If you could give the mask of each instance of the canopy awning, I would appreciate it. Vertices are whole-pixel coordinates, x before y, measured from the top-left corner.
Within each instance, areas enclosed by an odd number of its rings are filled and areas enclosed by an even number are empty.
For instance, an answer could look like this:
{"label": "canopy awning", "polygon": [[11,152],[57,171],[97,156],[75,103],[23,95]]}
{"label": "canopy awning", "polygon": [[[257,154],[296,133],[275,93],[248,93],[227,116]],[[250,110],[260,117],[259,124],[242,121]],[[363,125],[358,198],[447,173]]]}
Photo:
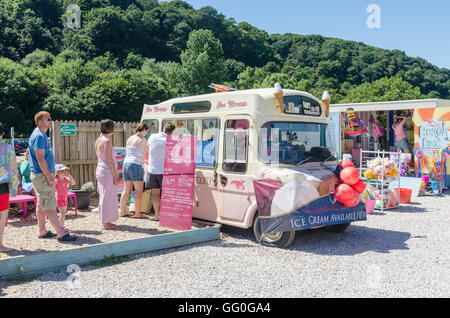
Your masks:
{"label": "canopy awning", "polygon": [[353,108],[356,112],[373,111],[379,111],[402,110],[410,109],[429,108],[446,107],[450,107],[450,100],[436,99],[426,99],[422,100],[408,100],[400,101],[378,102],[358,103],[336,104],[330,104],[330,112],[345,112],[349,108]]}

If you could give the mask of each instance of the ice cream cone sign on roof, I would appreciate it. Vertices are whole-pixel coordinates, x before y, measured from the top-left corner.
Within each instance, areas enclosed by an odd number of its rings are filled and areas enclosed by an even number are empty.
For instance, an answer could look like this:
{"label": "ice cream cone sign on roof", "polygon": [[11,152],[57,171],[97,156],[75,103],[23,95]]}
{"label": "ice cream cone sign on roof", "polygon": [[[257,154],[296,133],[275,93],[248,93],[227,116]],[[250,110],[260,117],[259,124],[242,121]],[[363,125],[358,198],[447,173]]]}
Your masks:
{"label": "ice cream cone sign on roof", "polygon": [[283,91],[281,85],[278,83],[276,83],[274,87],[275,88],[274,97],[275,95],[277,105],[281,113],[283,113],[283,109],[284,105],[283,100]]}
{"label": "ice cream cone sign on roof", "polygon": [[324,107],[325,116],[328,117],[329,117],[330,102],[331,100],[330,96],[328,91],[324,91],[323,93],[322,100]]}

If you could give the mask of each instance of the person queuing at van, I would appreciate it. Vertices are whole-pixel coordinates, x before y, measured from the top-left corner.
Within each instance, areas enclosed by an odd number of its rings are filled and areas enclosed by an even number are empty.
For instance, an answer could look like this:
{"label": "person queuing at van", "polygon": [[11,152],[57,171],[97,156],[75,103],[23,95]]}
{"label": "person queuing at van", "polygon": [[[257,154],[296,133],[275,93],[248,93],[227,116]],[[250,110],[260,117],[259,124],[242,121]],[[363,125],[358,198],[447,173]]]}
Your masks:
{"label": "person queuing at van", "polygon": [[15,152],[13,147],[9,144],[3,140],[5,130],[3,125],[4,124],[0,123],[0,253],[5,253],[12,252],[13,249],[3,246],[3,236],[9,210],[9,195],[15,195],[15,188],[13,185],[12,187],[14,176],[17,172]]}
{"label": "person queuing at van", "polygon": [[115,158],[115,153],[113,149],[111,138],[114,132],[114,122],[109,119],[101,120],[100,127],[101,134],[95,142],[95,149],[98,161],[96,172],[96,177],[98,182],[99,204],[99,217],[105,230],[113,230],[117,228],[117,225],[113,223],[118,220],[119,216],[117,189],[118,181],[117,170],[117,164]]}
{"label": "person queuing at van", "polygon": [[[24,192],[27,193],[31,194],[32,196],[36,196],[30,177],[31,173],[29,166],[29,150],[27,149],[25,154],[25,158],[24,160],[20,165],[18,173],[19,175],[20,184],[18,188],[17,193],[19,195],[23,195]],[[19,212],[18,210],[18,215],[22,215],[23,214],[23,210],[27,208],[25,203],[17,203],[18,207],[20,207]]]}
{"label": "person queuing at van", "polygon": [[69,186],[73,186],[76,184],[74,179],[69,173],[70,168],[67,167],[62,164],[58,164],[55,166],[56,174],[55,180],[56,182],[56,190],[57,208],[60,214],[59,220],[60,224],[67,233],[69,231],[64,225],[67,212],[68,200]]}
{"label": "person queuing at van", "polygon": [[142,200],[144,184],[144,170],[143,166],[145,161],[145,154],[148,150],[147,139],[144,137],[148,134],[149,128],[146,123],[140,123],[135,130],[135,135],[131,136],[127,141],[126,148],[126,155],[123,162],[123,169],[124,187],[120,201],[120,216],[123,217],[130,216],[126,210],[126,204],[134,184],[135,192],[135,213],[133,218],[140,218],[144,219],[147,218],[141,211]]}
{"label": "person queuing at van", "polygon": [[406,123],[407,117],[408,116],[399,116],[395,115],[394,118],[394,123],[392,127],[394,131],[395,137],[395,147],[396,147],[398,151],[402,150],[406,153],[410,152],[409,148],[409,144],[404,130],[404,124]]}
{"label": "person queuing at van", "polygon": [[31,194],[32,196],[36,196],[30,177],[31,173],[29,161],[29,149],[27,149],[25,154],[25,158],[23,162],[21,163],[20,168],[20,173],[22,177],[21,181],[21,185],[23,190],[24,191]]}
{"label": "person queuing at van", "polygon": [[152,203],[155,213],[154,220],[159,222],[160,207],[161,191],[163,178],[166,141],[167,136],[172,134],[176,127],[173,123],[168,122],[163,128],[163,131],[159,133],[151,135],[148,141],[149,154],[148,169],[146,184],[146,188],[152,190]]}
{"label": "person queuing at van", "polygon": [[[39,229],[39,238],[46,238],[57,237],[58,241],[63,242],[73,241],[78,238],[66,232],[60,224],[57,213],[57,203],[55,193],[55,188],[56,184],[55,177],[55,160],[49,139],[45,133],[51,128],[52,120],[48,112],[42,111],[35,114],[35,121],[36,127],[29,139],[29,150],[31,177],[30,178],[33,184],[34,189],[36,193],[38,205],[37,214],[37,221]],[[55,230],[56,234],[46,230],[46,216]]]}

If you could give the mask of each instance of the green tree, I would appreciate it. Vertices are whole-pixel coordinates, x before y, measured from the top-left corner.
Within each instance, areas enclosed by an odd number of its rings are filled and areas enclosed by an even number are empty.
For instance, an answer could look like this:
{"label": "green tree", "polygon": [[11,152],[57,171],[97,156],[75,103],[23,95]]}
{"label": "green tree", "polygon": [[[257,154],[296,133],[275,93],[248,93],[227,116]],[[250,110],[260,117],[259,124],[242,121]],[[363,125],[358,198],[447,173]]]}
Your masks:
{"label": "green tree", "polygon": [[367,102],[386,101],[420,99],[426,98],[426,96],[421,93],[419,87],[414,87],[400,77],[395,77],[387,78],[387,77],[378,80],[370,84],[368,82],[349,90],[347,95],[340,101],[344,103]]}
{"label": "green tree", "polygon": [[42,100],[42,92],[46,88],[40,84],[37,72],[34,69],[25,67],[8,59],[0,57],[0,117],[3,124],[8,127],[14,127],[17,134],[28,134],[31,130],[33,126],[33,120],[30,114],[34,114],[39,107]]}
{"label": "green tree", "polygon": [[[0,28],[1,32],[0,39],[0,56],[7,57],[17,62],[36,49],[46,49],[52,51],[58,46],[54,39],[59,36],[51,31],[46,25],[42,17],[32,10],[33,5],[32,1],[1,0],[0,5]],[[43,12],[42,7],[40,12]]]}
{"label": "green tree", "polygon": [[27,67],[32,67],[36,69],[43,68],[47,66],[52,64],[55,58],[55,56],[49,52],[38,49],[37,49],[31,53],[28,54],[22,59],[21,64]]}
{"label": "green tree", "polygon": [[212,31],[208,30],[199,30],[191,32],[187,44],[187,48],[181,55],[181,65],[176,70],[176,75],[179,79],[179,84],[183,93],[190,94],[206,93],[211,91],[207,86],[212,82],[220,83],[224,80],[227,70],[223,54],[222,46],[219,40],[213,36]]}

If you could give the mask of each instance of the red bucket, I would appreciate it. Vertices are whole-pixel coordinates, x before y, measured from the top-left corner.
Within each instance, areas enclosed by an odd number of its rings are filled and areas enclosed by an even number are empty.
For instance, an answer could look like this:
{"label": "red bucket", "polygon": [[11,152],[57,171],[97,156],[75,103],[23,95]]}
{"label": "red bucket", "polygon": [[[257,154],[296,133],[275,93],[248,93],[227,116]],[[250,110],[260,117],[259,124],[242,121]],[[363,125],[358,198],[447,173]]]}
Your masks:
{"label": "red bucket", "polygon": [[[400,188],[400,201],[399,203],[403,204],[407,204],[411,202],[412,189],[404,188]],[[395,197],[398,198],[398,188],[396,188],[394,189]]]}

